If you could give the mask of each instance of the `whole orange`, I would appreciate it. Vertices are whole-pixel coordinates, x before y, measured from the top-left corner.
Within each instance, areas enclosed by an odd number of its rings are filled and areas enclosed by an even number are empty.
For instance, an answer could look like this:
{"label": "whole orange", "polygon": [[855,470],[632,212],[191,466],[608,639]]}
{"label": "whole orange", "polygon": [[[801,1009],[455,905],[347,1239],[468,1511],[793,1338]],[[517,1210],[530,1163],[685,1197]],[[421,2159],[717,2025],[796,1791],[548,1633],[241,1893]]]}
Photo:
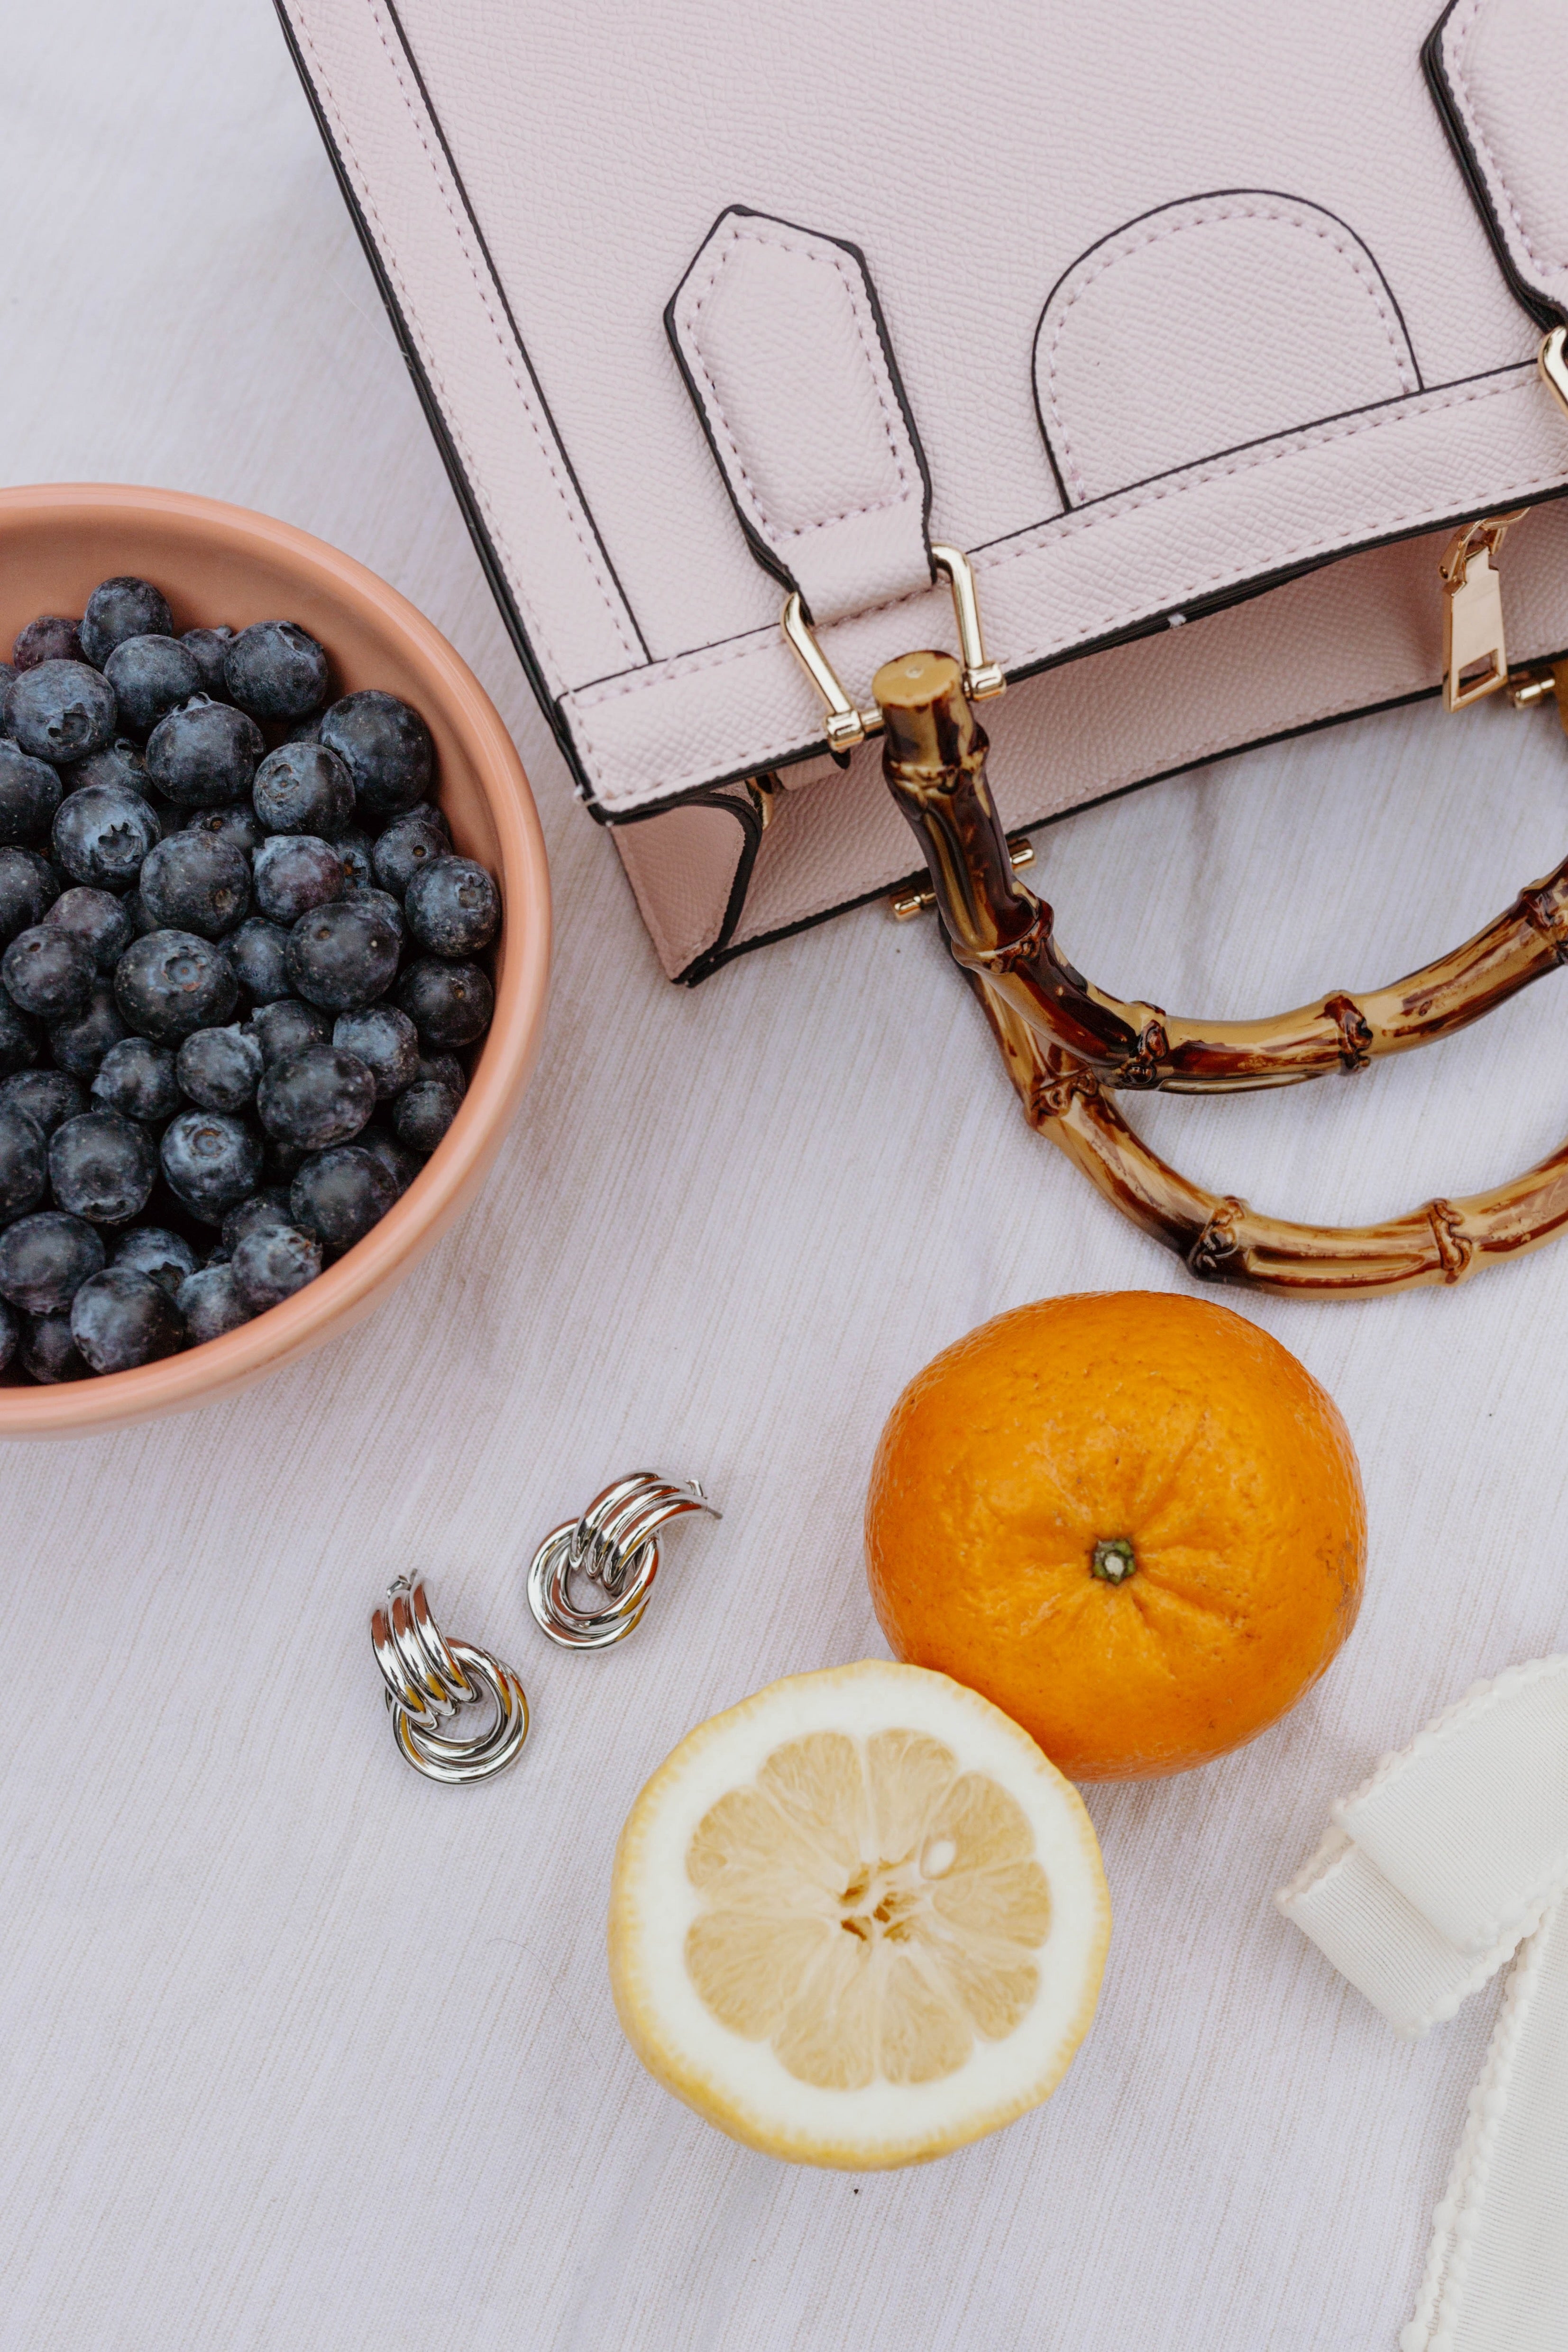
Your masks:
{"label": "whole orange", "polygon": [[1352,1439],[1333,1402],[1289,1352],[1261,1329],[1217,1304],[1174,1295],[1127,1292],[1053,1298],[1001,1315],[942,1352],[902,1392],[883,1432],[873,1469],[866,1523],[868,1571],[878,1618],[898,1659],[943,1672],[981,1693],[1019,1723],[1063,1771],[1078,1779],[1132,1778],[1179,1771],[1214,1759],[1273,1724],[1327,1668],[1359,1610],[1365,1550],[1365,1504]]}

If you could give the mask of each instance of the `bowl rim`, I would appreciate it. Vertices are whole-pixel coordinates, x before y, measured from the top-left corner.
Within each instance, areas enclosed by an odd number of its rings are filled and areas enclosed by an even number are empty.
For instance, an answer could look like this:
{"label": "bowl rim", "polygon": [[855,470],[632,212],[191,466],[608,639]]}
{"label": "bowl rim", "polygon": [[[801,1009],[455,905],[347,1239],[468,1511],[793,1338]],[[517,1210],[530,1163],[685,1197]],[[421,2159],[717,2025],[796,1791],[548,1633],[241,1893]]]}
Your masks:
{"label": "bowl rim", "polygon": [[505,943],[491,1026],[453,1126],[418,1175],[371,1233],[298,1294],[231,1332],[143,1367],[54,1385],[0,1387],[0,1439],[89,1433],[217,1400],[339,1335],[418,1260],[478,1190],[521,1097],[539,1048],[550,974],[552,916],[548,867],[542,827],[522,761],[494,705],[461,656],[413,603],[356,559],[287,521],[196,494],[133,485],[80,483],[0,488],[0,532],[10,520],[100,513],[119,521],[151,519],[189,526],[190,535],[216,534],[237,549],[306,570],[320,590],[367,607],[407,641],[413,656],[437,678],[447,721],[467,744],[499,845]]}

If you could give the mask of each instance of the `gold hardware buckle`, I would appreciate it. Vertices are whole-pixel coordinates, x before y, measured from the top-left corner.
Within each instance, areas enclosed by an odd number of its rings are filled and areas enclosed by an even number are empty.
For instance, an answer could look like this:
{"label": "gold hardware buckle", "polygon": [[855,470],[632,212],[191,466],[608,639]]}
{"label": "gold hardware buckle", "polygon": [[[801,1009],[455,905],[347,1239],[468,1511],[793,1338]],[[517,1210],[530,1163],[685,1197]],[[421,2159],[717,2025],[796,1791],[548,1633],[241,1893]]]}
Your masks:
{"label": "gold hardware buckle", "polygon": [[[824,731],[830,751],[844,754],[884,728],[882,715],[874,705],[859,709],[846,692],[806,618],[798,590],[786,598],[780,619],[784,637],[823,698],[828,713]],[[1000,666],[987,660],[973,568],[967,557],[957,548],[933,544],[930,550],[936,571],[949,582],[958,631],[965,694],[972,702],[994,698],[1005,692],[1006,681]]]}
{"label": "gold hardware buckle", "polygon": [[1568,330],[1560,325],[1550,331],[1542,343],[1538,355],[1538,372],[1542,381],[1552,392],[1563,410],[1568,414]]}
{"label": "gold hardware buckle", "polygon": [[[1508,684],[1508,669],[1500,576],[1491,562],[1509,530],[1526,509],[1479,520],[1455,534],[1439,565],[1445,592],[1444,701],[1450,712],[1466,709]],[[1465,673],[1484,664],[1481,674],[1466,680]]]}
{"label": "gold hardware buckle", "polygon": [[[889,897],[888,906],[889,917],[897,922],[910,921],[936,906],[936,890],[930,884]],[[1013,871],[1017,872],[1032,865],[1036,856],[1035,845],[1026,835],[1009,840],[1008,851]]]}

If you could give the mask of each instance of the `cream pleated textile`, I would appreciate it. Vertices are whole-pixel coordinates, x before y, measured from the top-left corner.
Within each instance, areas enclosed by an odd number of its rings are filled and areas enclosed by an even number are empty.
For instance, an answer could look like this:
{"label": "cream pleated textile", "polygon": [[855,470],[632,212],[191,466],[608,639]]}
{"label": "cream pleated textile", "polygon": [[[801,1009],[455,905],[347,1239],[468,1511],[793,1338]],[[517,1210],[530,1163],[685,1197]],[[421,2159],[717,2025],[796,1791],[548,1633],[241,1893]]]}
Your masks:
{"label": "cream pleated textile", "polygon": [[1333,1829],[1302,1874],[1277,1898],[1281,1907],[1405,2037],[1415,2038],[1442,2021],[1518,1953],[1444,2197],[1434,2212],[1435,2231],[1415,2315],[1401,2336],[1402,2352],[1559,2352],[1568,2334],[1568,1656],[1554,1656],[1515,1668],[1476,1687],[1332,1810]]}

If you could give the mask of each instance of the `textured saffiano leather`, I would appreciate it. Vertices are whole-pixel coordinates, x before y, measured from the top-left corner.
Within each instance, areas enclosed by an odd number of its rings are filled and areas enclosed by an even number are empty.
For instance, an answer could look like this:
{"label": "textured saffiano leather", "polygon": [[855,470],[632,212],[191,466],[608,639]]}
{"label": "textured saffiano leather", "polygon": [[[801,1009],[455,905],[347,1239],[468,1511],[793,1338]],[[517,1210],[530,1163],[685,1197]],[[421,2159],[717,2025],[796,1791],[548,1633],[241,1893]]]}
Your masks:
{"label": "textured saffiano leather", "polygon": [[[1424,639],[1419,666],[1365,657],[1388,637],[1362,597],[1388,593],[1387,568],[1350,566],[1321,616],[1361,699],[1335,693],[1334,655],[1243,678],[1222,610],[1355,551],[1419,539],[1467,516],[1546,500],[1568,483],[1568,425],[1534,376],[1535,317],[1563,293],[1568,183],[1549,91],[1568,74],[1568,12],[1555,0],[1456,0],[1431,46],[1441,112],[1422,78],[1432,0],[1215,0],[1202,11],[1158,9],[1150,0],[1000,0],[961,35],[937,0],[805,0],[759,17],[714,0],[589,16],[550,0],[521,12],[484,0],[278,0],[342,178],[535,680],[595,813],[615,824],[668,969],[687,971],[753,934],[753,891],[776,932],[875,888],[886,861],[865,758],[844,779],[823,760],[821,705],[777,632],[781,575],[801,584],[833,665],[859,699],[881,659],[953,636],[946,591],[927,584],[926,525],[973,557],[991,653],[1015,682],[991,731],[1024,744],[1058,666],[1092,654],[1136,671],[1174,626],[1184,636],[1170,719],[1109,728],[1097,773],[1048,740],[1015,799],[1037,812],[1141,773],[1436,683],[1441,612],[1428,553],[1395,567]],[[1533,606],[1525,654],[1568,643],[1568,574]],[[742,778],[781,770],[786,807],[764,838]],[[710,824],[658,813],[718,795]]]}

